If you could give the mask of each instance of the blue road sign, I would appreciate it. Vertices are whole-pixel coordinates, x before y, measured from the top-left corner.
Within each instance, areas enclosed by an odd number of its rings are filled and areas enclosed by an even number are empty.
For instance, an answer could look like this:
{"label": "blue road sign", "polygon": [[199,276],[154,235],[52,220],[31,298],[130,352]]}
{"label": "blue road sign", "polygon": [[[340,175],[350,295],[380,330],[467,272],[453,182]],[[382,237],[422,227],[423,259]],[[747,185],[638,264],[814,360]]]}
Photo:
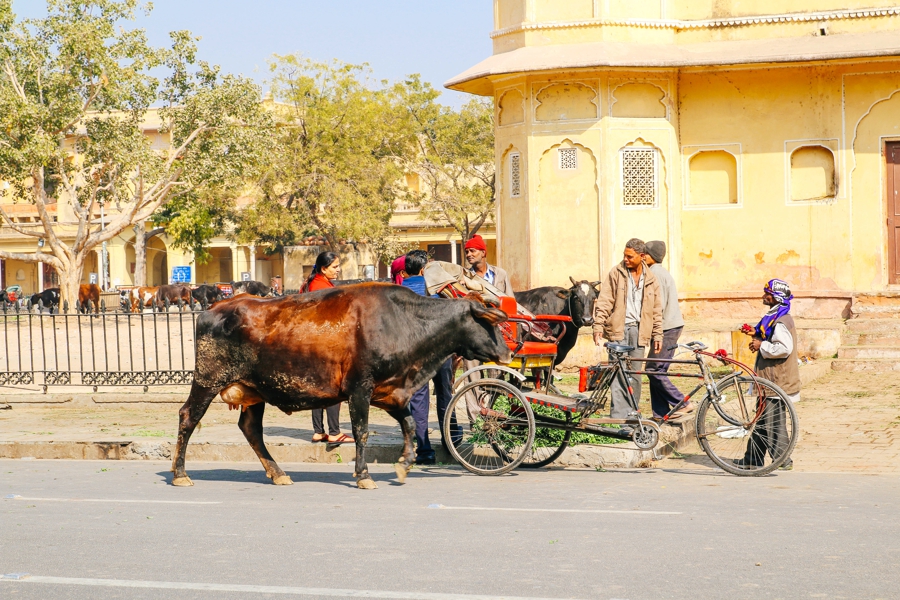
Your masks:
{"label": "blue road sign", "polygon": [[176,266],[172,268],[172,283],[190,283],[191,279],[191,266]]}

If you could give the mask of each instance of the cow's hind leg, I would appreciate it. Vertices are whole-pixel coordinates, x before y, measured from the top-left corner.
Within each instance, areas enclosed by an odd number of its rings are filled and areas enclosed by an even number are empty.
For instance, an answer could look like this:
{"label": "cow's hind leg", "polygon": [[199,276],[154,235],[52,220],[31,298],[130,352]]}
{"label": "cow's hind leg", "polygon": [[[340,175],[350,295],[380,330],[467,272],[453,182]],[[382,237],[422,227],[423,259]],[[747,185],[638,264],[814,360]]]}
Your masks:
{"label": "cow's hind leg", "polygon": [[359,390],[351,395],[348,403],[350,414],[353,434],[355,439],[356,451],[354,476],[357,477],[357,486],[361,489],[376,489],[377,486],[369,473],[365,457],[365,449],[368,438],[368,421],[371,396],[371,389]]}
{"label": "cow's hind leg", "polygon": [[404,450],[395,467],[399,482],[404,483],[408,473],[415,463],[413,441],[415,434],[415,422],[408,407],[398,409],[394,409],[387,411],[400,424],[404,439]]}
{"label": "cow's hind leg", "polygon": [[193,484],[185,471],[185,460],[187,444],[194,430],[204,415],[212,401],[219,392],[217,388],[204,387],[194,381],[188,399],[179,412],[180,421],[176,449],[173,459],[172,470],[174,474],[172,484],[176,486],[189,486]]}
{"label": "cow's hind leg", "polygon": [[243,407],[238,424],[245,437],[258,456],[266,472],[266,476],[270,478],[276,485],[290,485],[294,482],[282,471],[268,451],[263,441],[263,417],[265,409],[265,403],[261,402],[249,406]]}

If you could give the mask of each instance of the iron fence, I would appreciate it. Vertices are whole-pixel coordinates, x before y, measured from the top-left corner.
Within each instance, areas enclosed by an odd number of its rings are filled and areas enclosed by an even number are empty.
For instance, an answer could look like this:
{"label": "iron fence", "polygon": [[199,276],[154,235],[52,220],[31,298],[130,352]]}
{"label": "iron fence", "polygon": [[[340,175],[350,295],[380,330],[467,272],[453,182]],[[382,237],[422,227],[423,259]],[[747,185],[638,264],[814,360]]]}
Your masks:
{"label": "iron fence", "polygon": [[118,304],[109,311],[104,297],[99,307],[77,305],[73,312],[66,303],[62,308],[0,303],[0,348],[3,352],[0,362],[0,386],[42,386],[45,392],[49,386],[119,386],[154,386],[191,384],[195,363],[195,329],[197,316],[207,307],[197,304],[154,304],[140,312],[133,313]]}

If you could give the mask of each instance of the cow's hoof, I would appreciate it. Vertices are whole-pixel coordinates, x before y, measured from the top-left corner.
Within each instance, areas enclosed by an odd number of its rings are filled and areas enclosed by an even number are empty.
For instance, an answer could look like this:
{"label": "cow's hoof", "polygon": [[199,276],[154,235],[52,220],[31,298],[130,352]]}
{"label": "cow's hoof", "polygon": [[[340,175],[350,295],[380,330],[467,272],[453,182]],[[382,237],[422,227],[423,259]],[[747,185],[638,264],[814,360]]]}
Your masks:
{"label": "cow's hoof", "polygon": [[357,485],[359,489],[377,489],[378,486],[376,484],[371,478],[367,478],[363,479],[357,479]]}
{"label": "cow's hoof", "polygon": [[292,479],[288,475],[283,475],[277,476],[271,479],[275,485],[292,485],[293,483]]}
{"label": "cow's hoof", "polygon": [[399,483],[405,483],[409,469],[406,463],[400,463],[395,464],[395,469]]}
{"label": "cow's hoof", "polygon": [[173,486],[186,487],[193,486],[192,480],[188,476],[179,477],[173,478],[172,483]]}

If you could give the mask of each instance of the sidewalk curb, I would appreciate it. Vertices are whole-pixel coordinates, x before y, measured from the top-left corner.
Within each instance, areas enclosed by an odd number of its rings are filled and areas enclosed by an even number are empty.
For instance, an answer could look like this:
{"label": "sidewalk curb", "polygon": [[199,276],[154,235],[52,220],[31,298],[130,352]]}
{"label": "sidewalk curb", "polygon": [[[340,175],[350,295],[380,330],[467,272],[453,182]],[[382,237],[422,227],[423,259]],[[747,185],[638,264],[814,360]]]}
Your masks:
{"label": "sidewalk curb", "polygon": [[[0,458],[7,459],[140,460],[171,460],[175,444],[171,442],[125,441],[0,441]],[[601,468],[638,468],[651,466],[653,461],[666,457],[693,438],[694,422],[690,421],[664,428],[660,443],[654,451],[637,451],[607,446],[582,445],[568,448],[553,465],[557,467]],[[268,443],[268,448],[278,462],[290,462],[334,464],[352,462],[355,457],[355,448],[352,444],[329,448],[323,444],[299,443]],[[196,442],[188,445],[187,461],[257,462],[257,457],[246,442]],[[368,445],[366,452],[367,461],[374,463],[395,463],[401,454],[402,446],[398,444]],[[437,442],[434,446],[438,463],[454,463],[452,457]]]}

